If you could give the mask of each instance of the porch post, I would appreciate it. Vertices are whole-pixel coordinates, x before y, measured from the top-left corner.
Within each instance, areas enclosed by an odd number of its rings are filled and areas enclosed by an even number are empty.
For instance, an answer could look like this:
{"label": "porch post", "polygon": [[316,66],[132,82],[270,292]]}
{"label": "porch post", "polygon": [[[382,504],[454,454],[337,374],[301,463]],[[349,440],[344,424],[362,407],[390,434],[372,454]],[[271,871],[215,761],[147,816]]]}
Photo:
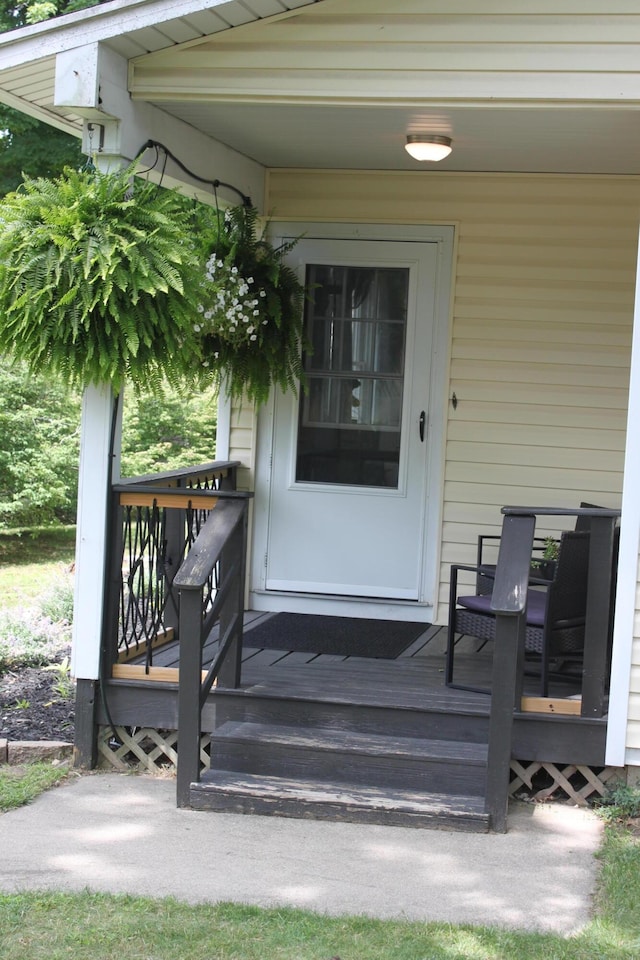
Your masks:
{"label": "porch post", "polygon": [[525,610],[531,555],[536,519],[532,514],[504,516],[491,605],[491,609],[496,615],[496,632],[494,648],[487,770],[486,811],[490,816],[490,827],[495,832],[506,832],[514,710],[520,704],[526,622]]}
{"label": "porch post", "polygon": [[[638,585],[638,566],[640,543],[640,434],[638,428],[638,417],[640,413],[640,239],[638,245],[632,347],[623,482],[618,570],[613,638],[609,706],[605,760],[607,765],[622,766],[631,761],[626,746],[636,614],[636,600]],[[640,751],[635,750],[633,762],[640,763]]]}
{"label": "porch post", "polygon": [[95,716],[96,692],[100,675],[100,662],[108,538],[108,501],[114,463],[114,450],[120,448],[114,396],[109,386],[91,386],[86,388],[83,397],[82,410],[75,563],[75,581],[71,671],[77,682],[74,763],[79,766],[94,766],[96,757]]}

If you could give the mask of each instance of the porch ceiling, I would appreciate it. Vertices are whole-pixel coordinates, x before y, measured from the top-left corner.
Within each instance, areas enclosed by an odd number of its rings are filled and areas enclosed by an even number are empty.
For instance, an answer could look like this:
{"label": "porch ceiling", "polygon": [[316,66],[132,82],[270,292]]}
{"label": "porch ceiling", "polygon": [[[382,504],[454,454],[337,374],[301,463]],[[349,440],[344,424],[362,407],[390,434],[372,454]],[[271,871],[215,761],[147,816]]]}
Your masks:
{"label": "porch ceiling", "polygon": [[[505,172],[535,172],[593,174],[640,174],[640,108],[548,107],[525,105],[451,107],[438,105],[408,106],[196,102],[153,100],[159,107],[267,167]],[[447,159],[436,164],[415,162],[404,150],[406,133],[420,128],[453,137],[453,152]]]}

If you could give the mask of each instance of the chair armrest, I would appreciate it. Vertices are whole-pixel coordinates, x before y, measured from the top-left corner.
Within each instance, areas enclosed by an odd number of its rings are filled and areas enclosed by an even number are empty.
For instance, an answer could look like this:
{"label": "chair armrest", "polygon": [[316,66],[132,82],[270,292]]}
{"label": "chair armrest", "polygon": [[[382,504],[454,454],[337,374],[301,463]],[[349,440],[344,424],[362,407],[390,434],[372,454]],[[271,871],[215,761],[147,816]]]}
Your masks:
{"label": "chair armrest", "polygon": [[478,535],[477,544],[477,565],[480,566],[483,561],[483,556],[484,546],[486,541],[495,541],[499,542],[501,538],[501,534],[482,534]]}
{"label": "chair armrest", "polygon": [[451,570],[450,585],[450,599],[456,595],[457,591],[458,572],[463,571],[484,575],[493,579],[495,578],[495,567],[489,566],[484,568],[482,565],[458,564],[452,564],[450,570]]}

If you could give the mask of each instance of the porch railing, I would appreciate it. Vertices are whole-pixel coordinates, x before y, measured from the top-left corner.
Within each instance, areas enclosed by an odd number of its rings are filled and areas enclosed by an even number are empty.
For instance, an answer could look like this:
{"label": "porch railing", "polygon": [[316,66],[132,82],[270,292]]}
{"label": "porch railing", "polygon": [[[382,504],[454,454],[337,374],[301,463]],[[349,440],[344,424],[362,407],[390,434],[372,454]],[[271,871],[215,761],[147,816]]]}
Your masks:
{"label": "porch railing", "polygon": [[491,604],[496,616],[490,725],[486,809],[491,818],[492,829],[498,833],[506,830],[507,805],[514,712],[520,708],[524,678],[524,653],[526,618],[526,602],[536,518],[565,516],[590,518],[590,539],[582,687],[581,716],[601,718],[606,710],[606,689],[608,681],[612,619],[613,581],[615,574],[615,527],[621,511],[595,508],[575,508],[503,507],[504,518]]}
{"label": "porch railing", "polygon": [[[176,575],[212,510],[220,498],[244,496],[236,492],[237,462],[215,461],[187,469],[124,479],[112,487],[110,510],[110,555],[106,613],[103,635],[103,662],[105,675],[109,675],[113,663],[144,656],[146,669],[152,666],[155,646],[176,636],[179,623],[179,596],[173,584]],[[204,604],[211,606],[218,587],[219,570],[212,569]]]}
{"label": "porch railing", "polygon": [[[242,644],[248,503],[253,494],[236,491],[237,462],[213,462],[193,468],[126,479],[112,486],[111,506],[110,571],[103,641],[103,676],[109,678],[113,664],[121,660],[142,659],[148,673],[153,663],[154,652],[161,642],[178,639],[180,646],[178,702],[178,804],[187,806],[190,783],[199,778],[200,710],[216,678],[231,686],[239,685]],[[220,638],[217,656],[203,679],[202,672],[202,645],[218,621]]]}

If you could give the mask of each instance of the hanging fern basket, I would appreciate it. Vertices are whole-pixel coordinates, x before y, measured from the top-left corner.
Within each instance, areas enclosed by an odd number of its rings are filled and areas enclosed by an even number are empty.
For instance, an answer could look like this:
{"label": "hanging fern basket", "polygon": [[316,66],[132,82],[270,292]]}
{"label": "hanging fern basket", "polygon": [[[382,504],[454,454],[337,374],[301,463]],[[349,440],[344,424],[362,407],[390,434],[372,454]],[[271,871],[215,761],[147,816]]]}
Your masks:
{"label": "hanging fern basket", "polygon": [[108,383],[118,392],[125,379],[138,388],[157,384],[164,377],[174,384],[192,376],[197,353],[191,332],[197,307],[201,259],[194,244],[191,208],[174,191],[164,190],[135,178],[131,167],[112,173],[67,170],[57,179],[26,180],[20,189],[0,202],[0,350],[26,362],[33,373],[51,373],[76,386]]}
{"label": "hanging fern basket", "polygon": [[294,389],[302,376],[300,355],[304,288],[284,260],[293,243],[274,248],[257,229],[257,212],[251,207],[230,208],[224,215],[207,207],[197,208],[176,192],[136,179],[133,166],[111,173],[67,170],[59,178],[28,180],[0,203],[0,351],[26,363],[33,373],[52,373],[71,385],[108,384],[118,393],[125,380],[138,389],[153,387],[165,380],[175,386],[221,382],[232,396],[264,403],[273,385]]}

